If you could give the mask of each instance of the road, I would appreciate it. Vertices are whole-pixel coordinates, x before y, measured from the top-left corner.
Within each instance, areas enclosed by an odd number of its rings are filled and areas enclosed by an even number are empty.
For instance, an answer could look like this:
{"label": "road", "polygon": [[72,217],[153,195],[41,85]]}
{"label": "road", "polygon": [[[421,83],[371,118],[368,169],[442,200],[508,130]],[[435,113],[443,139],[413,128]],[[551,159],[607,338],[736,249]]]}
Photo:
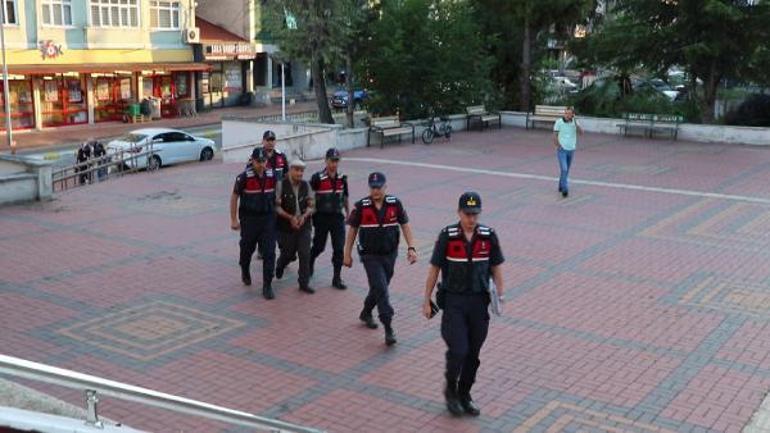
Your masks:
{"label": "road", "polygon": [[[54,161],[54,167],[63,167],[75,164],[75,155],[78,144],[73,142],[72,144],[59,147],[54,150],[48,149],[32,149],[18,152],[18,154],[28,156],[35,158]],[[181,129],[193,135],[213,139],[215,142],[217,152],[221,150],[222,140],[221,125],[207,125],[198,127],[188,128]],[[105,144],[116,137],[101,137],[97,139],[104,141]]]}

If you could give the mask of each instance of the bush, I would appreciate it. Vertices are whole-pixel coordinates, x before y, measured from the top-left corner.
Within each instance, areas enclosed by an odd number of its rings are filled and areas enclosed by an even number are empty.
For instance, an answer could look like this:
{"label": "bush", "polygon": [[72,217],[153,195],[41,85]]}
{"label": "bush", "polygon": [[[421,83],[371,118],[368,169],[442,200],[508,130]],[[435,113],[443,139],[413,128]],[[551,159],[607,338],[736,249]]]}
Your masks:
{"label": "bush", "polygon": [[729,112],[725,117],[725,123],[729,125],[750,126],[770,126],[770,95],[759,94],[748,97],[740,106],[734,110]]}
{"label": "bush", "polygon": [[600,79],[574,97],[574,105],[579,114],[600,117],[609,117],[620,118],[626,112],[681,115],[689,122],[700,122],[699,107],[693,102],[688,101],[674,102],[664,95],[652,89],[642,89],[623,97],[618,81],[610,79]]}

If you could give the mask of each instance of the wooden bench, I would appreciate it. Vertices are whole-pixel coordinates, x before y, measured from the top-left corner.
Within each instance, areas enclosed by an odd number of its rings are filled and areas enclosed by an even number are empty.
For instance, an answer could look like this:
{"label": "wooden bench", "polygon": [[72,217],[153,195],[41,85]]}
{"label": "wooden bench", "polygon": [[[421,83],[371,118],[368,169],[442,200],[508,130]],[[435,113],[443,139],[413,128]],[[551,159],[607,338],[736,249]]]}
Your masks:
{"label": "wooden bench", "polygon": [[367,135],[367,148],[370,144],[370,137],[372,133],[376,134],[380,136],[380,147],[384,148],[384,141],[385,137],[397,136],[400,143],[402,134],[412,134],[412,143],[415,143],[415,126],[407,122],[401,122],[397,116],[388,116],[386,117],[380,117],[370,118],[370,125],[369,132]]}
{"label": "wooden bench", "polygon": [[563,116],[567,106],[562,106],[536,105],[534,113],[527,113],[526,123],[525,125],[526,129],[529,129],[530,125],[534,128],[537,122],[548,122],[552,123]]}
{"label": "wooden bench", "polygon": [[483,104],[476,106],[470,106],[466,107],[466,111],[467,115],[466,120],[466,129],[470,131],[471,122],[476,119],[478,119],[481,131],[486,126],[488,127],[490,122],[497,122],[500,129],[502,127],[501,114],[497,113],[488,112]]}
{"label": "wooden bench", "polygon": [[623,118],[624,122],[616,125],[625,137],[632,131],[637,130],[643,131],[643,136],[649,136],[650,132],[652,129],[654,121],[654,115],[646,113],[624,113]]}
{"label": "wooden bench", "polygon": [[655,133],[660,132],[669,134],[673,140],[677,140],[679,126],[684,120],[683,116],[675,115],[654,115],[653,124],[650,133],[650,138],[654,138]]}

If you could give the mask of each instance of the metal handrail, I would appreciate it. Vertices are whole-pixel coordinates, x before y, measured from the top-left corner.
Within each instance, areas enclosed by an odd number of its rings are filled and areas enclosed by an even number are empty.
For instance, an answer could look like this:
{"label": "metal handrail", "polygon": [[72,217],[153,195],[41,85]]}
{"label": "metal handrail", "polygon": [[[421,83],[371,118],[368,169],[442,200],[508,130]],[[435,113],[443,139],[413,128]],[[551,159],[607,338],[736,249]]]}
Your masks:
{"label": "metal handrail", "polygon": [[85,391],[88,405],[88,415],[87,424],[97,427],[101,426],[96,410],[97,393],[150,406],[245,427],[255,428],[273,433],[325,433],[321,430],[296,425],[277,420],[194,400],[77,372],[0,354],[0,373]]}

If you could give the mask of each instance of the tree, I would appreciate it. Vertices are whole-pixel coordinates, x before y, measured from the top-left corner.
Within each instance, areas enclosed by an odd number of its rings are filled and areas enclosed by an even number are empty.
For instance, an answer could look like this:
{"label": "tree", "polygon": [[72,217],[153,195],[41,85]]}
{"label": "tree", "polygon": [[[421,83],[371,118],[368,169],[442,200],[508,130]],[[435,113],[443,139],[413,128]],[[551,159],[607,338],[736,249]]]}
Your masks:
{"label": "tree", "polygon": [[486,52],[480,27],[476,21],[474,8],[470,1],[462,0],[449,1],[443,0],[383,0],[380,5],[380,16],[372,26],[371,42],[362,60],[361,69],[371,81],[374,92],[371,107],[383,113],[398,113],[407,118],[425,117],[430,114],[446,114],[463,110],[465,105],[489,102],[493,92],[490,78],[491,58]]}
{"label": "tree", "polygon": [[[713,123],[718,88],[723,79],[747,79],[766,75],[766,71],[760,70],[766,62],[763,57],[767,51],[770,28],[770,5],[767,0],[684,0],[672,1],[650,0],[618,0],[613,15],[603,26],[586,40],[586,50],[597,63],[625,71],[641,68],[663,75],[671,66],[684,66],[690,77],[690,95],[696,95],[704,122]],[[697,93],[696,80],[703,81],[702,94]]]}
{"label": "tree", "polygon": [[334,0],[278,0],[266,3],[266,18],[265,23],[269,33],[273,36],[280,49],[288,57],[301,60],[310,65],[313,86],[319,112],[319,120],[323,123],[334,123],[328,101],[325,80],[325,68],[328,58],[332,57],[334,51],[332,30],[337,22],[331,19],[335,8]]}
{"label": "tree", "polygon": [[596,0],[479,0],[481,7],[479,8],[480,18],[488,34],[496,36],[495,40],[490,38],[489,49],[497,56],[497,65],[495,69],[496,80],[502,84],[510,101],[517,96],[519,109],[527,112],[532,104],[533,69],[545,52],[544,48],[549,38],[568,39],[572,37],[572,31],[577,24],[586,22],[596,9]]}

